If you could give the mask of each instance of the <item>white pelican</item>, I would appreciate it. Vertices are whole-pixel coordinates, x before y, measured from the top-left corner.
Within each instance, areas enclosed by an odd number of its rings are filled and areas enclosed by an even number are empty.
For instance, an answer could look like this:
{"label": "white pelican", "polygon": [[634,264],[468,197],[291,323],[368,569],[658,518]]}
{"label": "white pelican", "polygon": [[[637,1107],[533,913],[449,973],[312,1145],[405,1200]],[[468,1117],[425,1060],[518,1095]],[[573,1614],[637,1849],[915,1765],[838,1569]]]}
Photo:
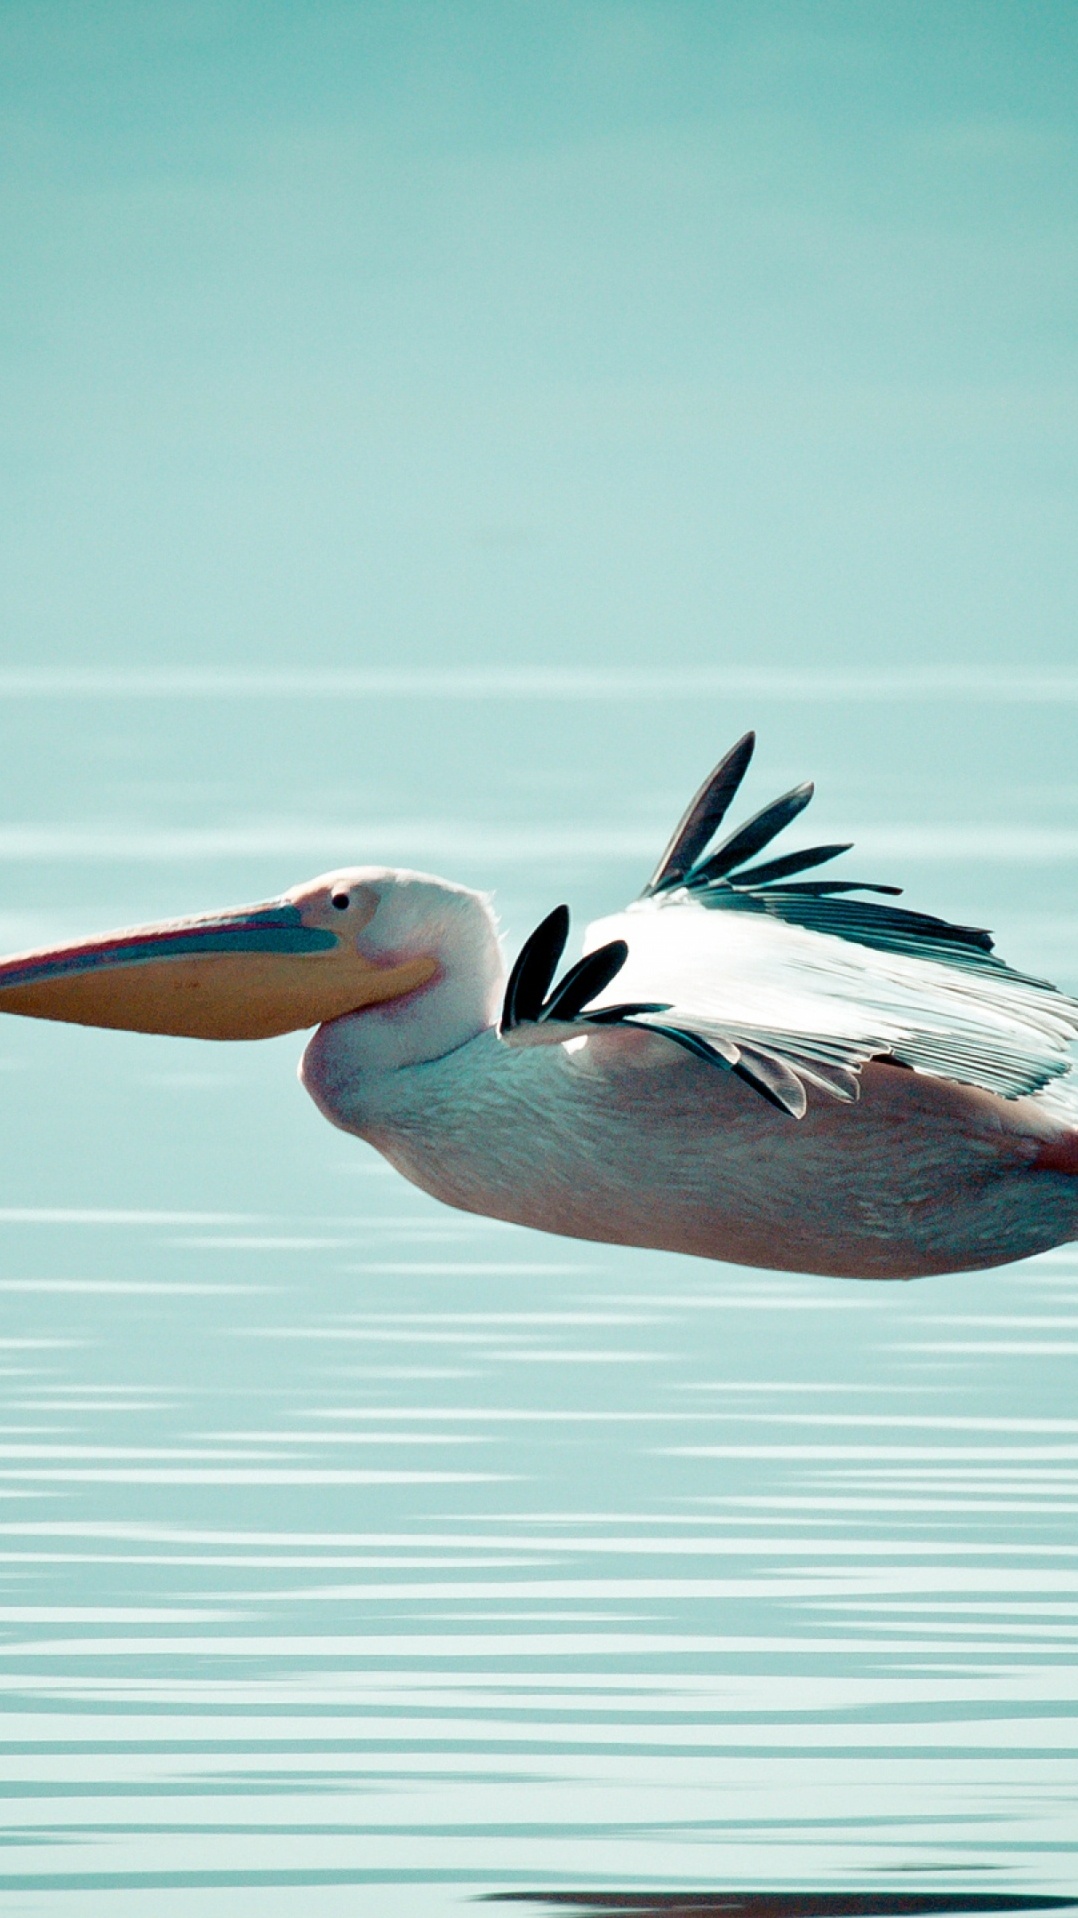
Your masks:
{"label": "white pelican", "polygon": [[715,835],[750,761],[751,733],[727,754],[693,801],[638,901],[587,931],[584,957],[553,985],[568,932],[568,910],[559,906],[529,938],[506,982],[494,915],[483,895],[424,874],[368,866],[332,872],[254,907],[138,928],[0,963],[0,1012],[210,1039],[252,1039],[318,1025],[300,1065],[302,1081],[327,1119],[372,1144],[407,1178],[450,1205],[559,1234],[820,1274],[885,1278],[994,1266],[1078,1237],[1078,1079],[1069,1047],[1078,1034],[1078,1002],[1002,963],[987,933],[863,898],[897,888],[797,877],[850,848],[833,844],[750,863],[812,796],[807,784],[772,803],[714,847]]}

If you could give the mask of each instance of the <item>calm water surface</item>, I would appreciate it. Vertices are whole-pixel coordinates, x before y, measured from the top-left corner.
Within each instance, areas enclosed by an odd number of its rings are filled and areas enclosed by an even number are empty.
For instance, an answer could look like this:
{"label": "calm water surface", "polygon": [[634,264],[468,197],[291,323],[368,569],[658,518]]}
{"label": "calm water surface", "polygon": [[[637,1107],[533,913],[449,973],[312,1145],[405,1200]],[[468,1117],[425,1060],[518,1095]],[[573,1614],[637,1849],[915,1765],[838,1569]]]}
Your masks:
{"label": "calm water surface", "polygon": [[[1078,1591],[1078,1251],[983,1275],[874,1288],[557,1241],[442,1210],[320,1119],[293,1082],[298,1039],[235,1049],[9,1022],[3,1027],[2,1416],[4,1910],[82,1914],[450,1913],[491,1894],[713,1891],[975,1893],[1006,1900],[1077,1891],[1075,1596]],[[706,765],[752,717],[765,729],[752,805],[809,771],[823,776],[812,838],[857,829],[864,877],[905,880],[915,902],[996,925],[1006,956],[1078,986],[1073,711],[1064,703],[640,700],[21,697],[4,702],[3,947],[264,895],[341,859],[397,859],[496,889],[512,941],[563,896],[584,916],[630,897]]]}

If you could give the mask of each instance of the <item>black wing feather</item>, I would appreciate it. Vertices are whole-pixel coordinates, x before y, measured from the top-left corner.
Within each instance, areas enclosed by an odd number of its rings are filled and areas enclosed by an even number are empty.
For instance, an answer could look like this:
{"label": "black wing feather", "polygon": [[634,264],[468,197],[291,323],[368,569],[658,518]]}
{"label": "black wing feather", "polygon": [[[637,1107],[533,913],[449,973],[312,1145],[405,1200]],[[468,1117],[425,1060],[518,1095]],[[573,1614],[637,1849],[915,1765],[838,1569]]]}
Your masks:
{"label": "black wing feather", "polygon": [[[871,882],[833,881],[807,881],[792,885],[777,885],[768,887],[764,897],[783,897],[820,898],[854,892],[870,892],[899,897],[904,889],[900,887]],[[739,876],[728,883],[735,889],[742,889]]]}
{"label": "black wing feather", "polygon": [[705,852],[727,811],[747,771],[755,746],[755,733],[749,731],[732,747],[714,769],[690,803],[641,896],[647,897],[678,885]]}
{"label": "black wing feather", "polygon": [[599,995],[620,971],[628,955],[628,944],[623,940],[615,940],[586,955],[569,970],[545,1004],[540,1015],[543,1020],[573,1021],[590,1000]]}
{"label": "black wing feather", "polygon": [[825,863],[853,848],[851,842],[809,848],[743,870],[729,876],[729,883],[737,887],[768,884]]}
{"label": "black wing feather", "polygon": [[537,1021],[568,938],[570,919],[568,906],[560,905],[553,910],[530,935],[515,962],[507,984],[500,1022],[501,1030],[505,1031],[524,1021]]}
{"label": "black wing feather", "polygon": [[813,795],[814,787],[810,781],[792,790],[761,810],[719,846],[713,855],[689,871],[685,883],[691,887],[711,884],[725,877],[766,845],[807,806]]}
{"label": "black wing feather", "polygon": [[989,967],[1038,986],[1046,983],[1015,972],[994,955],[992,937],[985,929],[957,924],[925,914],[867,900],[830,897],[810,884],[742,891],[723,884],[699,891],[699,902],[708,909],[763,912],[784,921],[885,952],[903,952],[960,966]]}

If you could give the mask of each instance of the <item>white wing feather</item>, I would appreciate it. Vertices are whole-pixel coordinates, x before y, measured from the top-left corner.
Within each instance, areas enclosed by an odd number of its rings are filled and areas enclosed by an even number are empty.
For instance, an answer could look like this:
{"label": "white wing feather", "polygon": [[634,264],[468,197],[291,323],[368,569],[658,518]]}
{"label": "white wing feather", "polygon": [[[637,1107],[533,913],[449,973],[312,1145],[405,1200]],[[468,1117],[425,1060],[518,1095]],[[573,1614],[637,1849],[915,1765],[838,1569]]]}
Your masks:
{"label": "white wing feather", "polygon": [[[669,1011],[638,1015],[640,1024],[675,1026],[704,1038],[738,1042],[776,1055],[811,1081],[813,1064],[840,1068],[836,1088],[870,1058],[888,1056],[932,1076],[977,1085],[1011,1098],[1040,1090],[1072,1072],[1071,1044],[1078,1036],[1078,1003],[989,959],[984,965],[951,964],[932,958],[888,952],[772,918],[765,912],[715,910],[681,890],[635,903],[624,912],[591,924],[585,936],[585,953],[614,939],[625,939],[629,948],[624,968],[588,1011],[623,1002],[662,1002]],[[1071,1107],[1078,1085],[1072,1075],[1070,1086],[1053,1088]]]}

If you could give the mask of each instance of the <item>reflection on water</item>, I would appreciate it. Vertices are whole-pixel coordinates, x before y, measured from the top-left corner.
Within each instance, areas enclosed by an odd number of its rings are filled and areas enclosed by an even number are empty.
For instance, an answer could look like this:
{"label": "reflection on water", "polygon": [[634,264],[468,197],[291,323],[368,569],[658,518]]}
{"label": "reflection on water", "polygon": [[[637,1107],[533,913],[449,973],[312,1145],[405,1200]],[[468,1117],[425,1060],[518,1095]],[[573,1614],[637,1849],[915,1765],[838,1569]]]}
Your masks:
{"label": "reflection on water", "polygon": [[[136,1914],[287,1912],[439,1913],[492,1893],[590,1911],[735,1911],[742,1918],[843,1918],[1052,1908],[1075,1891],[1078,1254],[1065,1251],[992,1275],[867,1288],[544,1239],[441,1210],[319,1120],[292,1083],[295,1041],[231,1050],[11,1022],[1,1032],[6,1127],[1,1304],[0,1536],[5,1547],[2,1789],[7,1802],[0,1893],[19,1911]],[[195,864],[8,867],[5,911],[55,930],[265,894],[301,872],[199,860]],[[571,803],[601,838],[571,869],[444,861],[451,875],[498,886],[515,936],[562,895],[603,910],[639,883],[637,864],[600,855],[622,806],[598,729],[592,790]],[[318,757],[303,739],[286,760],[269,717],[246,715],[232,788],[212,791],[192,830],[263,814],[299,815]],[[533,804],[508,755],[452,767],[421,726],[409,768],[420,795],[452,791],[463,820],[492,812],[505,834]],[[110,792],[108,830],[176,808],[170,768],[185,712],[140,706],[162,781]],[[997,883],[1016,961],[1037,958],[1022,914],[1060,913],[1058,888],[1001,865]],[[661,842],[685,780],[683,742],[652,724],[657,799],[633,828]],[[82,819],[94,781],[77,755],[48,799],[61,819]],[[382,730],[401,753],[416,729],[390,702]],[[956,907],[986,904],[956,867]],[[395,857],[388,839],[353,856]]]}

